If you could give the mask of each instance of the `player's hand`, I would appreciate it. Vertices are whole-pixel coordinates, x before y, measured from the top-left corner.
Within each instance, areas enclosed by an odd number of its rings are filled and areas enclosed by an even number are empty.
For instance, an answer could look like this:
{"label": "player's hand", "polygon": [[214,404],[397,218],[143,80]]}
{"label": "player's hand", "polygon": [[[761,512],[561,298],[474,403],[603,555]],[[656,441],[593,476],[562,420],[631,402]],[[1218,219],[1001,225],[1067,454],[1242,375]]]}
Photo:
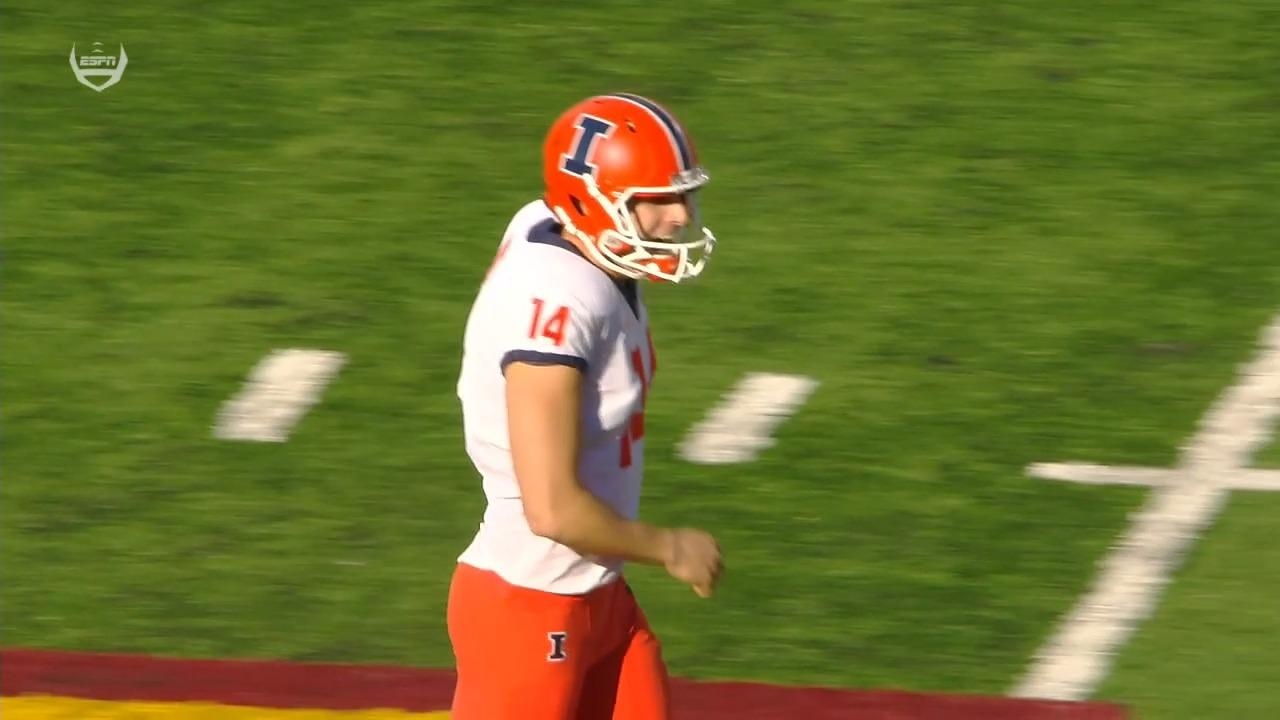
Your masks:
{"label": "player's hand", "polygon": [[723,569],[723,562],[720,548],[716,540],[708,533],[698,529],[681,528],[670,531],[669,549],[665,565],[667,572],[674,578],[690,585],[700,597],[706,598],[712,595]]}

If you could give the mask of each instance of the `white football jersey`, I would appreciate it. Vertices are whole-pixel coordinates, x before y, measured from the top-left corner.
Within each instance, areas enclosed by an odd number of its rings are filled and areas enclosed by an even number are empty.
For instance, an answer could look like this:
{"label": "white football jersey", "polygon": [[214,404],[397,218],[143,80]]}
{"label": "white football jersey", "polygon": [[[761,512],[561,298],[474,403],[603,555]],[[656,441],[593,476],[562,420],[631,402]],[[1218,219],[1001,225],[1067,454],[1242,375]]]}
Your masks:
{"label": "white football jersey", "polygon": [[466,449],[482,480],[487,506],[476,536],[458,559],[464,563],[493,572],[514,585],[563,594],[581,594],[618,579],[622,563],[618,559],[580,555],[568,547],[532,533],[527,523],[511,458],[505,398],[505,367],[512,361],[565,364],[584,373],[579,479],[588,490],[626,519],[637,517],[643,472],[644,403],[656,364],[647,316],[635,281],[613,279],[560,236],[560,227],[542,200],[524,206],[510,221],[494,263],[479,290],[466,324],[460,377],[457,386],[463,414]]}

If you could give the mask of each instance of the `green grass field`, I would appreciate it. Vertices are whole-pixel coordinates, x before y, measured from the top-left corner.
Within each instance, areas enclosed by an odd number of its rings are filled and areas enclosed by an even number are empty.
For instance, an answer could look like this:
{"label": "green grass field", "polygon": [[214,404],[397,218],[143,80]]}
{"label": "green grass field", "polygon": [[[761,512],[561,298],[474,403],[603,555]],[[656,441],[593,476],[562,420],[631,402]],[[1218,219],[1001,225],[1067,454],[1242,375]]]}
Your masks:
{"label": "green grass field", "polygon": [[1121,657],[1114,675],[1102,689],[1102,695],[1125,700],[1148,712],[1141,717],[1194,718],[1266,718],[1280,715],[1280,698],[1275,691],[1275,679],[1280,676],[1280,655],[1271,639],[1280,635],[1280,618],[1275,611],[1275,599],[1280,596],[1280,550],[1273,541],[1280,497],[1243,492],[1233,500],[1218,525],[1188,561],[1164,605]]}
{"label": "green grass field", "polygon": [[[463,452],[454,386],[466,307],[511,213],[538,193],[541,136],[553,116],[583,95],[625,88],[670,105],[692,130],[712,177],[703,208],[721,243],[709,273],[695,285],[649,289],[661,367],[650,400],[645,514],[656,521],[705,525],[721,537],[730,569],[720,596],[707,603],[648,568],[631,575],[678,675],[1001,694],[1084,587],[1144,493],[1134,488],[1080,487],[1026,478],[1027,462],[1064,460],[1167,465],[1280,305],[1280,10],[1265,0],[1124,2],[1089,9],[1055,2],[705,2],[660,8],[613,1],[558,11],[537,3],[228,3],[178,11],[160,3],[48,5],[25,0],[0,7],[3,165],[3,483],[0,487],[1,629],[6,644],[170,654],[450,664],[443,612],[449,571],[480,517],[480,485]],[[1280,498],[1241,494],[1190,560],[1161,609],[1126,651],[1100,696],[1134,704],[1143,718],[1271,717],[1280,703],[1274,602],[1280,555],[1266,549]],[[213,440],[214,415],[262,355],[280,346],[344,351],[350,363],[286,445],[257,446]],[[757,463],[720,467],[693,466],[676,457],[675,444],[741,373],[762,370],[807,374],[822,386]],[[122,83],[99,95],[76,83],[66,60],[72,43],[125,43],[131,61]]]}

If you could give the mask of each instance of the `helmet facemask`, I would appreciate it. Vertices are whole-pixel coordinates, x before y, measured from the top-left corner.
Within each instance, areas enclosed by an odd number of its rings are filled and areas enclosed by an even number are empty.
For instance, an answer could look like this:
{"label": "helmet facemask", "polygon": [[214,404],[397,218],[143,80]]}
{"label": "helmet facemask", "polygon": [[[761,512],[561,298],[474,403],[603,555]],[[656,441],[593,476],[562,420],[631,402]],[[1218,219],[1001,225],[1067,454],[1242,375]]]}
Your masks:
{"label": "helmet facemask", "polygon": [[[589,195],[609,217],[613,225],[593,237],[579,230],[561,207],[552,208],[557,217],[567,230],[579,239],[596,262],[629,278],[647,278],[675,283],[698,276],[703,271],[714,249],[715,236],[702,224],[695,191],[710,179],[700,167],[676,175],[669,186],[627,188],[611,200],[602,193],[591,175],[581,177]],[[689,211],[689,221],[675,238],[663,239],[643,237],[635,222],[631,209],[632,199],[655,195],[662,196],[681,195]]]}

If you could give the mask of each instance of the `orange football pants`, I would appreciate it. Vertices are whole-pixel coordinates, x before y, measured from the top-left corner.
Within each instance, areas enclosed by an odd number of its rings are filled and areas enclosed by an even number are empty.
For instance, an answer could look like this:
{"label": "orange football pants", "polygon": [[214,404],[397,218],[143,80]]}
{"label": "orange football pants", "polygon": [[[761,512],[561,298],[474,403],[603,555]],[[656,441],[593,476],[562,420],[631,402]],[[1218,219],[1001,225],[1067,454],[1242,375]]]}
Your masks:
{"label": "orange football pants", "polygon": [[495,574],[459,562],[451,582],[447,615],[448,629],[455,656],[458,677],[451,712],[451,720],[668,720],[669,714],[668,678],[659,643],[624,579],[582,595],[560,595],[510,585]]}

